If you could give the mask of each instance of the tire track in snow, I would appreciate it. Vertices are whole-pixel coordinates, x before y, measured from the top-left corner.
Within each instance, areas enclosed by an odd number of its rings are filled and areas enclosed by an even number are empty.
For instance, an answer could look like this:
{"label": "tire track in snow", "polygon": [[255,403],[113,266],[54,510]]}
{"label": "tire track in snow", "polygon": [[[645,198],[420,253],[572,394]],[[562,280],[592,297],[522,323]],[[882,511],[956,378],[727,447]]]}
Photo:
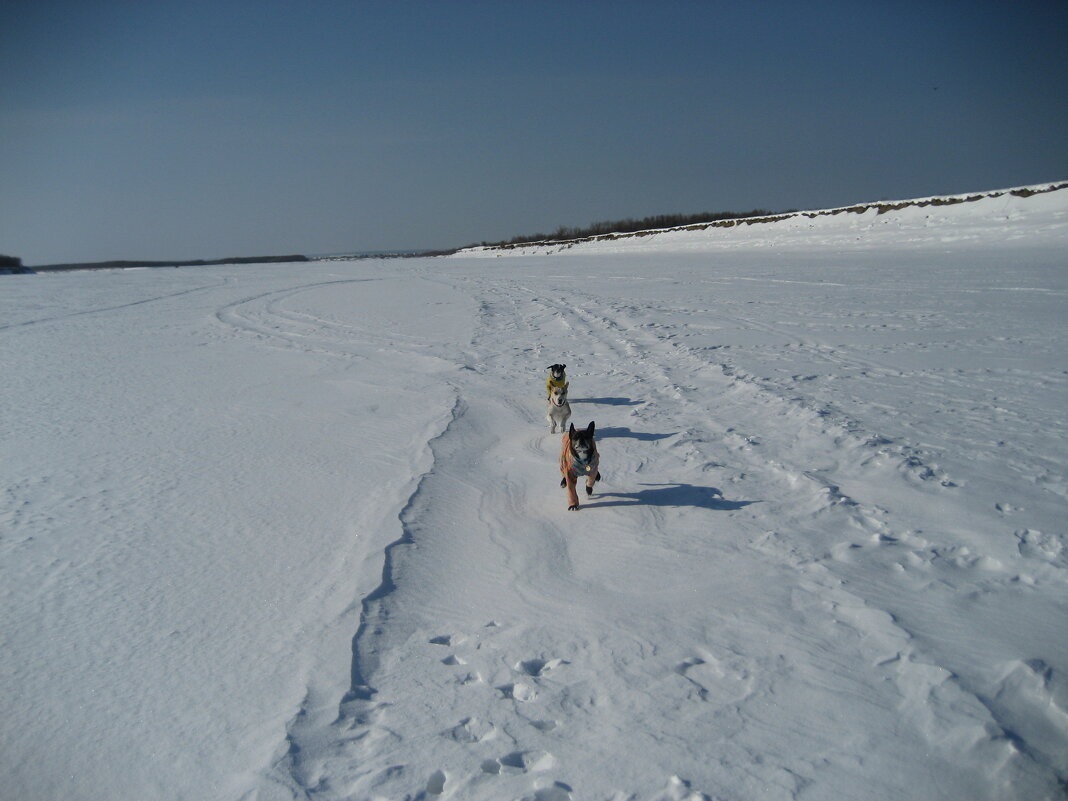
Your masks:
{"label": "tire track in snow", "polygon": [[[657,651],[656,641],[644,642],[622,626],[611,639],[613,644],[606,651],[603,644],[588,642],[573,642],[564,647],[558,642],[555,649],[556,658],[570,657],[568,672],[574,675],[583,672],[582,663],[588,661],[588,654],[602,652],[608,663],[599,662],[599,671],[620,672],[613,680],[643,683],[648,680],[641,671],[635,672],[630,668],[620,666],[619,659],[624,666],[628,660],[626,654],[636,651],[647,656]],[[565,706],[569,711],[565,718],[569,730],[592,726],[591,735],[607,722],[596,710],[598,706],[609,702],[595,688],[597,683],[595,672],[590,678],[573,683],[564,697],[566,704],[576,704],[574,708]],[[501,503],[486,503],[485,512],[480,512],[480,519],[488,522],[490,530],[506,530],[515,527],[515,521],[531,517],[530,507],[514,506],[509,502]],[[530,348],[518,348],[511,354],[502,354],[497,346],[492,352],[497,355],[488,363],[484,362],[478,366],[489,369],[491,375],[496,374],[501,381],[511,380],[511,386],[503,392],[505,397],[514,396],[514,367],[517,360],[526,359]],[[539,691],[538,685],[522,679],[499,685],[495,684],[504,695],[520,704],[535,702],[539,704],[550,703],[550,698]],[[496,312],[504,311],[506,318],[517,307],[514,298],[507,300],[507,293],[502,293],[501,303],[488,303],[483,306],[485,320],[491,320]],[[544,592],[532,592],[524,587],[524,583],[533,589],[539,583],[529,580],[518,583],[516,590],[528,604],[545,606]],[[657,509],[639,507],[636,511],[650,518],[659,528]],[[494,333],[495,327],[490,325],[485,338],[487,345],[495,345],[503,339]],[[725,664],[723,659],[706,649],[702,658],[705,663]],[[522,548],[517,558],[513,553],[516,549],[507,547],[508,541],[515,536],[503,538],[503,549],[509,552],[508,563],[522,558]],[[607,628],[612,618],[601,608],[597,608],[598,615],[603,615],[600,625]],[[580,597],[571,608],[580,610],[591,601]],[[507,323],[510,330],[523,330],[524,326],[513,320]],[[490,761],[486,764],[494,771],[499,762]],[[521,494],[525,483],[521,482],[515,486]],[[638,695],[644,699],[647,694],[639,691]],[[471,659],[466,657],[466,664],[472,664]],[[630,786],[643,786],[638,781]],[[760,692],[768,692],[766,685]],[[635,711],[635,718],[643,715]],[[561,568],[557,568],[552,573],[559,573]],[[522,575],[524,571],[520,570],[516,575]],[[560,594],[558,585],[555,593]],[[537,385],[542,384],[539,377]],[[622,786],[628,786],[625,780]],[[677,780],[682,787],[682,780]]]}
{"label": "tire track in snow", "polygon": [[[381,332],[372,327],[334,320],[286,308],[286,302],[303,294],[326,288],[383,282],[384,278],[357,278],[302,284],[255,295],[227,304],[216,311],[216,319],[229,329],[270,347],[324,355],[353,362],[365,362],[384,369],[397,370],[409,367],[430,372],[452,372],[459,366],[449,357],[438,356],[431,347],[434,343],[423,336],[409,335],[393,330]],[[403,367],[396,362],[402,357],[406,363]]]}
{"label": "tire track in snow", "polygon": [[[349,698],[330,736],[307,737],[301,758],[302,784],[315,797],[517,798],[538,789],[564,800],[581,791],[562,743],[579,737],[588,756],[597,748],[584,745],[615,725],[605,711],[626,699],[636,720],[649,713],[635,697],[670,704],[679,692],[679,720],[700,721],[713,709],[728,734],[716,751],[729,771],[739,771],[758,754],[771,764],[782,758],[784,798],[801,794],[820,764],[761,749],[762,738],[778,745],[796,724],[798,739],[834,742],[835,717],[809,732],[789,715],[772,720],[761,710],[799,682],[810,693],[832,691],[857,699],[849,714],[871,713],[879,721],[901,715],[903,729],[917,732],[944,763],[972,748],[982,749],[994,782],[1012,757],[1012,737],[990,736],[999,729],[979,698],[952,671],[939,665],[901,622],[843,574],[844,565],[873,554],[929,549],[932,543],[889,524],[887,512],[852,499],[833,477],[863,454],[864,440],[763,387],[755,387],[722,371],[715,398],[698,398],[685,378],[696,369],[718,369],[639,329],[589,297],[576,299],[595,311],[544,301],[532,290],[496,281],[475,288],[482,298],[480,327],[455,386],[470,401],[436,444],[434,463],[405,509],[410,542],[397,542],[389,590],[376,599],[382,613],[380,631],[364,629],[358,640],[380,643],[353,678],[354,688],[372,684],[379,693]],[[507,437],[510,448],[544,463],[536,475],[479,461],[459,466],[453,446],[493,459],[503,453],[500,436],[540,421],[522,401],[525,384],[515,378],[543,355],[537,327],[548,321],[607,363],[607,380],[639,388],[651,398],[633,409],[643,423],[681,421],[678,435],[663,446],[633,448],[628,429],[611,445],[618,455],[644,450],[659,471],[673,460],[736,474],[740,486],[775,486],[778,530],[748,535],[743,547],[798,574],[782,609],[795,623],[786,657],[778,661],[718,636],[674,660],[672,692],[632,666],[656,661],[657,642],[605,623],[602,638],[586,638],[577,620],[570,635],[523,622],[590,606],[562,576],[576,569],[570,537],[546,520],[531,489],[551,467],[555,449],[524,433]],[[478,624],[427,587],[460,574],[457,550],[470,538],[483,543],[476,560],[491,552],[513,595],[532,611],[529,618],[513,607],[485,615]],[[639,505],[632,511],[650,522],[646,540],[671,542],[659,509]],[[794,453],[777,436],[798,423],[806,428],[808,449]],[[843,671],[855,652],[869,671],[853,678]],[[1008,687],[1032,687],[1023,669],[1005,677]],[[473,504],[477,531],[453,532],[450,520],[466,525]],[[437,701],[414,717],[410,705],[425,695]],[[673,776],[664,791],[692,792],[686,781]],[[720,420],[743,421],[742,429],[711,422],[710,407]],[[458,475],[497,476],[491,487]],[[832,455],[814,471],[804,458]],[[535,394],[543,381],[532,375],[529,388]],[[446,558],[430,565],[424,550]],[[828,531],[838,545],[825,551]],[[434,551],[439,535],[453,538]]]}
{"label": "tire track in snow", "polygon": [[[447,427],[432,443],[433,461],[401,515],[404,537],[393,543],[381,586],[366,599],[360,629],[354,641],[352,689],[329,733],[292,726],[292,774],[311,796],[328,798],[412,795],[421,786],[423,794],[465,798],[520,797],[570,799],[572,788],[567,779],[567,760],[551,742],[580,720],[596,720],[596,704],[608,702],[594,668],[582,665],[582,654],[598,646],[562,633],[543,633],[543,620],[577,619],[588,592],[574,577],[564,533],[539,506],[537,486],[559,503],[553,447],[547,452],[530,427],[542,425],[514,395],[515,378],[484,369],[479,357],[497,351],[474,344],[469,371],[461,371],[456,393],[464,399]],[[582,630],[597,628],[615,643],[612,653],[650,649],[623,626],[592,611]],[[489,347],[501,340],[491,334],[501,326],[522,327],[508,301],[494,310],[492,299],[483,308]],[[435,708],[414,716],[401,710],[428,691],[436,699]],[[421,773],[406,764],[413,752],[440,756]],[[487,612],[477,624],[463,611],[471,603]],[[560,710],[550,717],[529,717],[532,708]],[[578,676],[561,688],[556,678]],[[534,392],[543,381],[535,375]]]}
{"label": "tire track in snow", "polygon": [[222,287],[227,285],[225,281],[201,286],[122,304],[79,311],[66,314],[13,323],[0,326],[0,332],[52,322],[57,322],[84,316],[89,316],[136,307]]}
{"label": "tire track in snow", "polygon": [[346,285],[378,280],[373,278],[362,278],[308,283],[253,295],[225,305],[216,311],[216,317],[220,323],[238,332],[275,347],[320,353],[348,359],[357,358],[361,356],[345,349],[344,344],[324,338],[322,333],[330,327],[321,320],[298,321],[278,311],[281,302],[298,294],[327,286]]}
{"label": "tire track in snow", "polygon": [[[691,411],[686,417],[702,419],[703,406],[688,397],[687,387],[674,381],[668,365],[677,361],[678,356],[656,339],[642,341],[634,335],[632,328],[603,314],[585,311],[585,307],[597,308],[595,299],[580,296],[573,304],[565,305],[539,300],[541,304],[555,309],[565,320],[565,325],[582,341],[591,343],[594,355],[610,355],[612,364],[628,364],[632,380],[639,380],[643,388],[660,396],[658,400],[665,405],[690,407]],[[827,610],[842,626],[858,632],[859,636],[883,641],[882,646],[873,650],[872,661],[884,660],[889,656],[911,658],[910,635],[893,624],[893,617],[869,607],[868,603],[840,589],[841,581],[817,569],[816,556],[794,553],[776,554],[788,566],[816,574],[799,586],[808,597],[819,598],[834,589],[844,599]],[[843,494],[839,487],[804,469],[789,470],[781,464],[770,466],[791,487],[802,490],[801,498],[781,500],[782,507],[802,506],[801,520],[814,516],[835,515],[838,527],[845,527],[845,520],[869,526],[874,518],[866,516],[860,504]],[[749,472],[767,472],[768,466],[758,461],[751,450],[757,438],[735,435],[737,442],[734,456],[743,453]],[[698,451],[717,434],[730,440],[735,430],[728,428],[714,434],[707,431],[688,431]],[[708,663],[707,659],[694,657],[680,665],[679,674],[692,681],[697,668]],[[915,683],[916,673],[901,668],[901,687],[909,687]],[[737,382],[725,372],[726,382],[721,396],[727,397],[738,389]],[[695,682],[702,700],[707,696],[708,686]],[[837,438],[828,444],[832,448],[838,445]],[[732,403],[727,413],[736,408],[738,403]],[[836,679],[832,672],[827,681]],[[538,294],[526,289],[531,296]]]}
{"label": "tire track in snow", "polygon": [[[895,571],[909,572],[916,564],[932,566],[944,577],[947,571],[973,576],[981,592],[995,592],[1010,585],[1012,579],[999,562],[960,546],[940,546],[917,532],[894,530],[893,512],[850,498],[830,476],[844,472],[882,473],[884,482],[899,482],[904,477],[917,477],[921,483],[906,485],[914,492],[931,478],[939,478],[937,490],[956,485],[925,464],[914,448],[865,433],[859,421],[838,419],[824,421],[825,414],[800,403],[807,427],[816,432],[826,454],[833,454],[831,469],[812,470],[802,465],[792,466],[781,450],[774,462],[753,461],[757,453],[743,445],[738,448],[754,472],[773,468],[815,502],[799,499],[802,515],[784,519],[785,527],[838,518],[835,527],[860,533],[860,539],[848,538],[825,555],[803,546],[799,551],[796,538],[770,532],[754,545],[808,574],[806,592],[817,598],[843,597],[828,610],[835,619],[874,644],[870,663],[884,670],[900,689],[909,717],[950,760],[956,747],[985,749],[989,762],[1004,769],[999,780],[1009,784],[1051,770],[1061,783],[1066,779],[1065,765],[1036,739],[1027,739],[1016,733],[1017,706],[1033,707],[1034,699],[1043,698],[1047,709],[1038,716],[1042,723],[1028,732],[1055,730],[1068,704],[1056,702],[1053,687],[1064,685],[1064,677],[1025,678],[1029,691],[1007,690],[1005,678],[991,682],[978,675],[965,676],[941,666],[933,640],[917,641],[909,625],[882,608],[903,606],[893,598],[902,590],[887,585],[878,592],[864,592],[859,582],[871,569],[853,570],[850,565],[874,546],[888,576]],[[709,363],[683,344],[661,339],[619,317],[584,310],[598,307],[598,300],[576,292],[572,305],[542,301],[572,319],[571,329],[638,364],[669,387],[672,400],[696,407],[685,387],[672,380],[672,363],[684,372],[717,367],[732,384],[720,397],[739,392],[748,402],[744,408],[733,403],[725,413],[751,419],[753,408],[797,408],[797,402],[778,392],[777,386],[738,374],[726,364]],[[972,735],[951,730],[943,724],[938,708],[971,708]],[[1042,675],[1042,667],[1010,670],[1012,677]],[[881,464],[891,452],[898,454],[898,467],[889,473]],[[1011,761],[1035,763],[1026,770],[1008,768]],[[852,582],[861,592],[843,591]],[[759,418],[748,426],[756,431]]]}
{"label": "tire track in snow", "polygon": [[[926,464],[907,445],[894,445],[876,434],[865,433],[860,423],[852,421],[827,420],[823,409],[814,409],[776,392],[775,388],[736,374],[728,365],[709,361],[682,345],[664,340],[640,327],[603,315],[593,315],[583,311],[582,305],[595,305],[596,300],[588,299],[588,304],[578,303],[571,307],[555,304],[559,312],[581,321],[583,337],[598,339],[598,329],[609,331],[609,337],[599,336],[601,343],[621,354],[623,363],[629,360],[641,365],[641,375],[635,371],[633,377],[651,392],[659,392],[661,402],[667,405],[684,405],[694,411],[693,418],[708,418],[709,401],[692,399],[694,388],[676,379],[674,373],[690,374],[715,370],[725,378],[715,400],[718,417],[745,420],[753,417],[753,410],[772,409],[777,416],[797,420],[818,439],[825,442],[822,450],[831,457],[828,470],[807,463],[791,466],[789,456],[780,451],[774,460],[758,460],[752,463],[752,469],[776,468],[790,489],[813,483],[813,495],[823,500],[819,508],[843,505],[855,508],[858,523],[862,528],[879,531],[883,510],[863,506],[847,495],[839,484],[822,476],[824,472],[857,471],[896,452],[900,464],[920,480],[936,478],[938,473]],[[762,413],[741,429],[725,425],[693,433],[697,441],[720,437],[734,444],[741,457],[749,457],[757,452],[766,436],[744,433],[754,431],[767,423]],[[952,482],[942,479],[941,486],[952,487]],[[839,462],[842,457],[853,460],[853,464]],[[658,391],[658,385],[670,388]],[[644,334],[645,343],[638,338]]]}

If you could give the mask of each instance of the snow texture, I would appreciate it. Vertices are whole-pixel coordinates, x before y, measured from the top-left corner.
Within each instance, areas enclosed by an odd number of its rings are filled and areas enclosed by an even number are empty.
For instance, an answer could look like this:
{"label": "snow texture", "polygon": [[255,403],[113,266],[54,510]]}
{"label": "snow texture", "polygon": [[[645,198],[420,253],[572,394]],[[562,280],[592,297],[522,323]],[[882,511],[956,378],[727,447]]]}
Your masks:
{"label": "snow texture", "polygon": [[[949,205],[795,217],[775,222],[549,247],[473,251],[449,258],[65,273],[0,277],[0,442],[0,799],[32,799],[633,801],[829,799],[1063,799],[1068,778],[1068,362],[1068,189]],[[596,420],[603,479],[578,512],[567,512],[557,464],[561,439],[545,423],[545,367],[566,362],[575,426]]]}

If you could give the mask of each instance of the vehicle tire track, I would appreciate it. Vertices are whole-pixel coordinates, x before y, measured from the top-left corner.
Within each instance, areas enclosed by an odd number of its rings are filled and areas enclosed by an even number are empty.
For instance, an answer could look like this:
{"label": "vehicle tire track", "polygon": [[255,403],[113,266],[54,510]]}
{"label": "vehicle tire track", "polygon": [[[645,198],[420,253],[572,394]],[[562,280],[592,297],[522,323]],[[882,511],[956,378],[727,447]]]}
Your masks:
{"label": "vehicle tire track", "polygon": [[225,281],[221,281],[212,284],[201,286],[131,302],[117,305],[84,310],[67,314],[48,317],[8,324],[0,325],[0,332],[53,322],[57,322],[83,316],[89,316],[136,307],[219,288],[227,285]]}

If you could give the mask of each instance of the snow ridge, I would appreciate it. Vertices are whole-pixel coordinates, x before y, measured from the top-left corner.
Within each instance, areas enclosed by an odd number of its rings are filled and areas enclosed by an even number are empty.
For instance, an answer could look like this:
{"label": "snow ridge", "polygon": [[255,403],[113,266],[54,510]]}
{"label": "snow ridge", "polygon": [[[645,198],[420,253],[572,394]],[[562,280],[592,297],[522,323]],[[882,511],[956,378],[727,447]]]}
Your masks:
{"label": "snow ridge", "polygon": [[378,665],[377,645],[373,640],[382,634],[385,626],[389,623],[387,614],[383,613],[382,600],[397,589],[395,566],[399,551],[416,546],[412,516],[428,479],[432,476],[440,440],[448,436],[450,430],[466,411],[466,406],[460,398],[456,397],[439,433],[432,437],[427,446],[432,459],[429,468],[424,472],[400,515],[402,536],[384,548],[382,580],[378,587],[362,599],[359,626],[353,640],[353,654],[351,676],[351,686],[342,703],[372,700],[376,692],[369,682]]}

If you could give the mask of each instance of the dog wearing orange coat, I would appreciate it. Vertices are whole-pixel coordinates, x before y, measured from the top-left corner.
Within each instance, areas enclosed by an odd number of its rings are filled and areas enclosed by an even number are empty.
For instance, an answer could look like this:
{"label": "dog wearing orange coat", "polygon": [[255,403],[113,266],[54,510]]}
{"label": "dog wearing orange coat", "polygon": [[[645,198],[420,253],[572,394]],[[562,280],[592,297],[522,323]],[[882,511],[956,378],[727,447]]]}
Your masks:
{"label": "dog wearing orange coat", "polygon": [[594,439],[595,423],[591,421],[585,431],[577,431],[573,423],[563,437],[560,461],[560,469],[562,476],[560,486],[566,488],[568,495],[568,511],[579,510],[579,501],[577,493],[577,483],[580,478],[584,479],[588,498],[592,494],[594,485],[601,477],[599,471],[599,453]]}

